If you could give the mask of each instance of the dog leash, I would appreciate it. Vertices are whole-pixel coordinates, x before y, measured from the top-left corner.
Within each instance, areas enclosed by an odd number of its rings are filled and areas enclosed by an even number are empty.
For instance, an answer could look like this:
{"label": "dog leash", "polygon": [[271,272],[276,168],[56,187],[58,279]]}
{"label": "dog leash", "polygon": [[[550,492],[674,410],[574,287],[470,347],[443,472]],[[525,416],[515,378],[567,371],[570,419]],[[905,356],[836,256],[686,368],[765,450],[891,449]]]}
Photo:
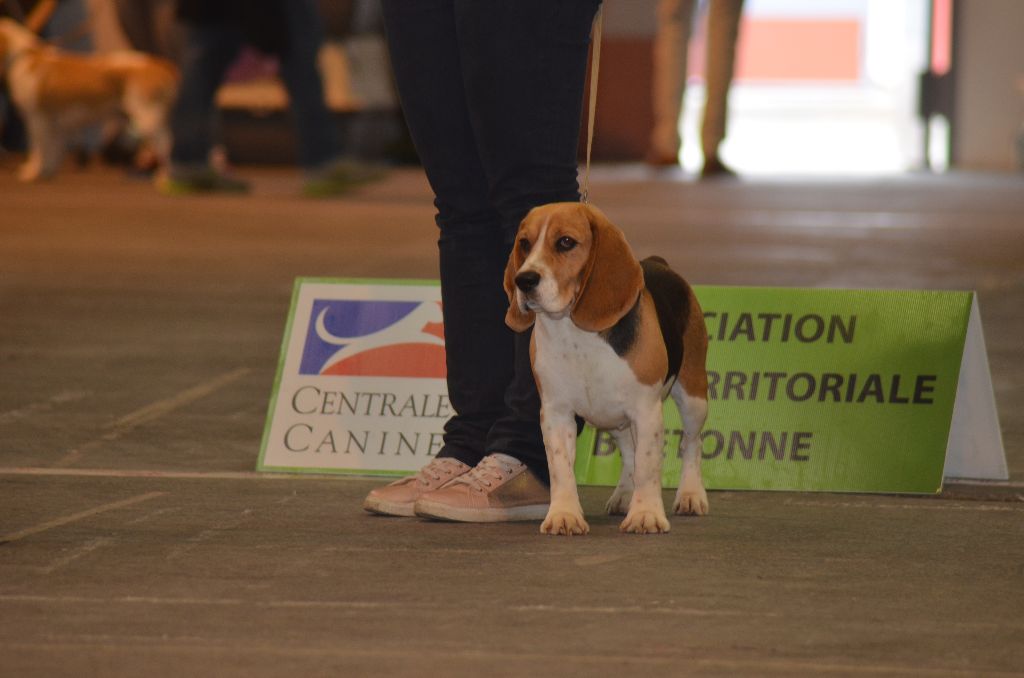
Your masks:
{"label": "dog leash", "polygon": [[589,184],[597,95],[597,91],[603,18],[603,2],[595,16],[592,31],[591,71],[590,75],[588,115],[587,142],[585,167],[581,197],[581,202],[585,204],[589,202]]}

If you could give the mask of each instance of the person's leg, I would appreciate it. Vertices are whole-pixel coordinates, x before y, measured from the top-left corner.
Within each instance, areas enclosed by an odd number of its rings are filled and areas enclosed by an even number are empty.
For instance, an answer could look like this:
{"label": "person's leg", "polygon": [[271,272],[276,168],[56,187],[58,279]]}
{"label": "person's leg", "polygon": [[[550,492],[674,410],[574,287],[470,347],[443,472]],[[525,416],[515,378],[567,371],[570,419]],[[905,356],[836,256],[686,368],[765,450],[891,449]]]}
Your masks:
{"label": "person's leg", "polygon": [[172,141],[169,166],[155,177],[157,190],[167,195],[184,195],[209,192],[248,192],[249,184],[242,180],[228,176],[210,164],[211,151],[219,122],[215,101],[216,93],[229,67],[241,48],[242,36],[238,29],[221,25],[203,25],[188,23],[183,26],[184,42],[180,67],[181,79],[177,98],[169,116]]}
{"label": "person's leg", "polygon": [[173,140],[171,155],[172,164],[184,168],[206,168],[211,145],[216,93],[228,68],[241,48],[241,35],[237,30],[224,26],[189,24],[185,28],[185,39],[181,67],[181,81],[177,99],[171,111],[171,129]]}
{"label": "person's leg", "polygon": [[648,160],[653,164],[677,165],[680,145],[679,124],[686,84],[688,64],[688,47],[695,4],[694,0],[660,0],[657,9],[657,29],[652,50],[653,67],[652,99],[654,120]]}
{"label": "person's leg", "polygon": [[702,127],[702,149],[705,160],[705,174],[715,162],[720,164],[718,157],[718,149],[726,134],[728,96],[734,72],[735,54],[743,0],[711,0],[708,15],[706,74],[707,96]]}
{"label": "person's leg", "polygon": [[175,62],[179,61],[182,48],[182,41],[181,28],[176,19],[176,0],[150,0],[152,29],[158,54]]}
{"label": "person's leg", "polygon": [[[545,203],[578,200],[577,155],[585,75],[592,22],[599,4],[598,0],[566,2],[541,0],[489,3],[455,0],[456,17],[463,78],[470,107],[472,127],[489,186],[491,200],[500,214],[503,243],[495,258],[494,275],[493,314],[503,318],[509,301],[500,291],[502,273],[520,221],[531,208]],[[547,465],[539,423],[540,404],[529,358],[529,334],[515,335],[514,372],[505,393],[505,407],[501,417],[490,427],[485,452],[505,452],[523,461],[539,477],[547,479]]]}
{"label": "person's leg", "polygon": [[141,0],[115,0],[114,5],[120,26],[132,49],[154,54],[160,54],[153,32],[152,11],[151,3]]}
{"label": "person's leg", "polygon": [[312,0],[288,0],[283,3],[287,24],[287,45],[281,56],[281,74],[289,95],[290,106],[299,142],[299,160],[301,165],[308,170],[316,169],[335,159],[339,152],[336,129],[325,101],[322,81],[318,65],[318,56],[322,41],[322,29],[317,8]]}
{"label": "person's leg", "polygon": [[483,457],[487,433],[504,408],[504,391],[513,375],[514,335],[504,324],[506,301],[502,285],[506,251],[499,216],[488,201],[489,188],[474,137],[462,79],[452,0],[383,0],[383,10],[394,75],[407,124],[435,195],[436,221],[440,231],[439,245],[441,289],[444,315],[449,395],[455,414],[446,424],[443,446],[437,457],[452,457],[474,467]]}

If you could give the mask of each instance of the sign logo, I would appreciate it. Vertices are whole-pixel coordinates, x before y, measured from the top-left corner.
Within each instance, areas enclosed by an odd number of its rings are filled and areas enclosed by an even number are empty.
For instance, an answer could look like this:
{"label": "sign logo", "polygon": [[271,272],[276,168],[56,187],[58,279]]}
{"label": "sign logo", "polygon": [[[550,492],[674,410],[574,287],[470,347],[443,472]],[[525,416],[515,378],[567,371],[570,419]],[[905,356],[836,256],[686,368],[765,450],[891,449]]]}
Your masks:
{"label": "sign logo", "polygon": [[384,301],[313,299],[299,371],[300,375],[397,377],[444,379],[446,372],[443,325],[440,303],[435,301]]}
{"label": "sign logo", "polygon": [[385,474],[404,474],[415,471],[443,449],[445,424],[453,412],[447,393],[445,342],[439,284],[431,281],[395,281],[343,280],[300,278],[296,283],[258,466],[262,470]]}

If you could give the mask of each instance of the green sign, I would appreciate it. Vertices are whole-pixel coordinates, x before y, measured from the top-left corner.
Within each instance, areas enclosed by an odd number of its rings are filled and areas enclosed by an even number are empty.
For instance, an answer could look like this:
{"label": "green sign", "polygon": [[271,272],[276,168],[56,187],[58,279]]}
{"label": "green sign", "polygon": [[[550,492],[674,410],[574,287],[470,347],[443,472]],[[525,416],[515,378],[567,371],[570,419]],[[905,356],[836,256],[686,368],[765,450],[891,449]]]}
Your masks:
{"label": "green sign", "polygon": [[[940,489],[973,295],[969,292],[833,290],[696,286],[695,290],[705,314],[709,337],[709,416],[703,431],[703,474],[708,488],[872,492],[933,493]],[[580,484],[616,485],[622,463],[610,434],[588,428],[578,442],[576,472]],[[681,426],[676,408],[670,399],[665,404],[666,452],[662,484],[672,488],[678,483],[680,464],[677,453]]]}

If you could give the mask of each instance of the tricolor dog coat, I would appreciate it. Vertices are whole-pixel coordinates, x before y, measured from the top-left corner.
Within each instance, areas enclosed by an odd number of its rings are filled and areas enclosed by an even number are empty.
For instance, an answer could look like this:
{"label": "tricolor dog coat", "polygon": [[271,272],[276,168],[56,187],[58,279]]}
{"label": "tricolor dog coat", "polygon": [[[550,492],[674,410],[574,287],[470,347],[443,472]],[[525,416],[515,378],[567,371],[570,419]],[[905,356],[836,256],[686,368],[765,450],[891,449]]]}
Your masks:
{"label": "tricolor dog coat", "polygon": [[622,233],[597,209],[581,203],[557,203],[534,208],[520,225],[503,280],[510,304],[505,322],[515,331],[526,331],[532,324],[531,361],[542,403],[541,422],[551,479],[551,504],[540,531],[549,534],[584,534],[590,531],[580,504],[573,472],[577,414],[598,428],[611,431],[623,456],[622,475],[606,507],[610,514],[626,514],[619,528],[631,533],[657,533],[670,531],[661,495],[661,473],[664,438],[662,402],[670,394],[680,410],[685,432],[681,439],[682,474],[673,507],[677,514],[705,515],[708,511],[708,501],[701,477],[701,431],[707,415],[706,330],[701,309],[689,285],[657,256],[638,262]]}

